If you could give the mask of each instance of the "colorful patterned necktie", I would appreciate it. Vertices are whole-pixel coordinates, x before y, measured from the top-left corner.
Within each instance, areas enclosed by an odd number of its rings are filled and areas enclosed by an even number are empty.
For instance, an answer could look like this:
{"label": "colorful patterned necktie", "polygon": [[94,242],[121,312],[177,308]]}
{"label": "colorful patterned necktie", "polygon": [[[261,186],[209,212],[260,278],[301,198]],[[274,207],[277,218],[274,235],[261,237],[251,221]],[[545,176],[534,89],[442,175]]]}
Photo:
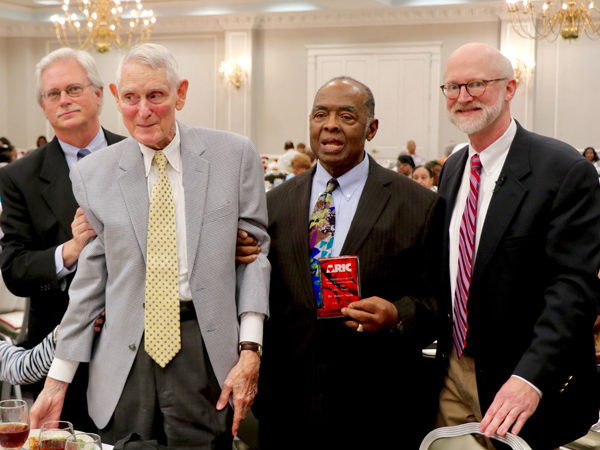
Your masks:
{"label": "colorful patterned necktie", "polygon": [[163,152],[159,151],[154,154],[153,163],[157,165],[159,170],[159,176],[152,190],[148,224],[146,275],[145,294],[145,350],[163,369],[180,350],[180,319],[179,296],[176,221],[174,201],[170,182],[166,173],[167,159]]}
{"label": "colorful patterned necktie", "polygon": [[320,267],[317,259],[331,256],[333,245],[335,226],[335,210],[332,193],[339,185],[337,179],[330,179],[324,192],[320,194],[310,217],[309,228],[310,264],[313,284],[313,288],[318,308],[323,304],[320,286]]}
{"label": "colorful patterned necktie", "polygon": [[89,149],[85,148],[81,149],[80,149],[77,154],[77,159],[78,161],[82,159],[91,153],[91,152]]}
{"label": "colorful patterned necktie", "polygon": [[482,167],[479,155],[475,154],[472,158],[471,164],[470,187],[460,227],[458,271],[454,307],[453,336],[454,347],[459,359],[462,355],[466,346],[466,339],[468,327],[467,316],[468,318],[467,306],[471,281],[473,256],[476,232],[476,225],[478,198],[480,181],[480,175]]}

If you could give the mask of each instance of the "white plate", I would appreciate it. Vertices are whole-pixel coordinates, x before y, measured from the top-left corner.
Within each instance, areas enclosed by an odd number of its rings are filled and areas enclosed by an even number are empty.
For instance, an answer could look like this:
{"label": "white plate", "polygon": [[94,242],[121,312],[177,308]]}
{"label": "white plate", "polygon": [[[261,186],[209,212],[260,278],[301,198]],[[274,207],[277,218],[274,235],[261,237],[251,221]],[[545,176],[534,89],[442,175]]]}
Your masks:
{"label": "white plate", "polygon": [[[41,429],[31,429],[27,440],[25,444],[23,445],[22,449],[30,450],[29,449],[29,438],[34,437],[39,437]],[[81,431],[75,430],[75,433],[82,433]]]}

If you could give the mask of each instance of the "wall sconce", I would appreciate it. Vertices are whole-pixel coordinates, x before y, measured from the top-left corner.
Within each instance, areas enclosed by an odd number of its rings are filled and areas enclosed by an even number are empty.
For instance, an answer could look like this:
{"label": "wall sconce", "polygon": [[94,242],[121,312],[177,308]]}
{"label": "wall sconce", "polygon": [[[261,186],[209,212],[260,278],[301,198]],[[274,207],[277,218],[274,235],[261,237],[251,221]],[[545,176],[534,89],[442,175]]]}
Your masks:
{"label": "wall sconce", "polygon": [[247,74],[243,67],[244,66],[243,61],[239,60],[235,63],[229,62],[221,62],[219,69],[220,75],[223,80],[227,82],[228,81],[237,89],[239,89],[243,81],[247,78]]}
{"label": "wall sconce", "polygon": [[527,82],[531,81],[533,78],[535,66],[535,60],[529,60],[516,56],[509,52],[502,52],[510,61],[513,67],[514,71],[514,76],[518,86],[523,80]]}

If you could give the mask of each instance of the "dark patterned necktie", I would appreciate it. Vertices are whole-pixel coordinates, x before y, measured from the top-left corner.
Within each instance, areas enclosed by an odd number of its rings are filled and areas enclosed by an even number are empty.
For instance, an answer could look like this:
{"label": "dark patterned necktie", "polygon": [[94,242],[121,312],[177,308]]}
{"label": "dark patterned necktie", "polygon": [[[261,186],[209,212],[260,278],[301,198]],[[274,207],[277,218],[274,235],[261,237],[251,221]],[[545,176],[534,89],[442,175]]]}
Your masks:
{"label": "dark patterned necktie", "polygon": [[467,306],[471,281],[473,256],[476,233],[476,226],[478,199],[480,180],[480,175],[482,167],[479,155],[475,154],[472,158],[471,164],[470,189],[467,199],[460,227],[458,271],[454,307],[453,337],[454,345],[458,358],[461,357],[466,346],[466,339],[468,327],[467,315]]}
{"label": "dark patterned necktie", "polygon": [[309,230],[310,264],[313,284],[313,288],[318,307],[322,304],[322,296],[320,286],[320,268],[317,259],[331,256],[332,252],[335,228],[335,208],[333,200],[332,193],[339,185],[336,178],[330,179],[324,192],[320,194],[310,217]]}
{"label": "dark patterned necktie", "polygon": [[77,159],[78,161],[82,159],[86,156],[90,154],[91,152],[89,149],[85,148],[84,149],[80,149],[77,154]]}

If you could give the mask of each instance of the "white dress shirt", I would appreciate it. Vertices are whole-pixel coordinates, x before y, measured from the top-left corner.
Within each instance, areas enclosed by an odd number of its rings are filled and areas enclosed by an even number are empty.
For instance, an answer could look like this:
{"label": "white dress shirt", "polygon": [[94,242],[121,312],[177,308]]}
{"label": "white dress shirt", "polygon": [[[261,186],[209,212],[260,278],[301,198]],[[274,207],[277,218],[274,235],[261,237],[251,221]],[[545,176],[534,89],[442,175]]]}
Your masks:
{"label": "white dress shirt", "polygon": [[[64,262],[62,254],[64,243],[55,248],[55,263],[57,278],[60,280],[77,269],[77,262],[68,268],[64,267]],[[58,139],[65,156],[66,161],[69,169],[78,161],[77,154],[81,149],[71,145]],[[100,128],[97,134],[93,139],[86,147],[90,152],[90,153],[108,146],[108,144],[102,128]],[[61,288],[66,288],[66,282]]]}
{"label": "white dress shirt", "polygon": [[[180,142],[180,134],[178,126],[176,126],[176,134],[172,141],[162,150],[169,163],[166,169],[167,175],[171,184],[175,207],[177,236],[177,243],[179,278],[179,293],[181,301],[190,301],[192,297],[188,276],[185,204],[185,194],[183,184],[182,164]],[[247,341],[262,344],[264,315],[259,313],[247,312],[240,316],[240,329],[239,342]],[[71,383],[80,362],[63,360],[56,358],[53,363],[48,376],[58,380]],[[149,199],[151,198],[152,190],[159,176],[158,166],[151,164],[156,151],[138,143],[143,156],[147,181]]]}
{"label": "white dress shirt", "polygon": [[[337,179],[339,186],[332,193],[335,210],[335,226],[334,241],[331,256],[339,256],[354,216],[369,173],[369,159],[365,153],[363,161],[358,165]],[[328,182],[332,177],[323,167],[319,161],[313,178],[311,194],[311,198],[309,206],[309,220],[319,196],[325,191]]]}
{"label": "white dress shirt", "polygon": [[[482,168],[480,178],[473,257],[473,267],[475,267],[478,247],[482,230],[493,193],[505,162],[517,130],[516,122],[512,119],[510,125],[502,136],[485,149],[479,153]],[[454,312],[454,305],[458,271],[460,228],[467,198],[470,190],[471,158],[476,152],[469,143],[467,162],[465,166],[453,211],[449,229],[450,241],[450,247],[449,251],[452,309]],[[513,375],[527,383],[537,391],[541,396],[542,392],[534,385],[521,377]]]}

